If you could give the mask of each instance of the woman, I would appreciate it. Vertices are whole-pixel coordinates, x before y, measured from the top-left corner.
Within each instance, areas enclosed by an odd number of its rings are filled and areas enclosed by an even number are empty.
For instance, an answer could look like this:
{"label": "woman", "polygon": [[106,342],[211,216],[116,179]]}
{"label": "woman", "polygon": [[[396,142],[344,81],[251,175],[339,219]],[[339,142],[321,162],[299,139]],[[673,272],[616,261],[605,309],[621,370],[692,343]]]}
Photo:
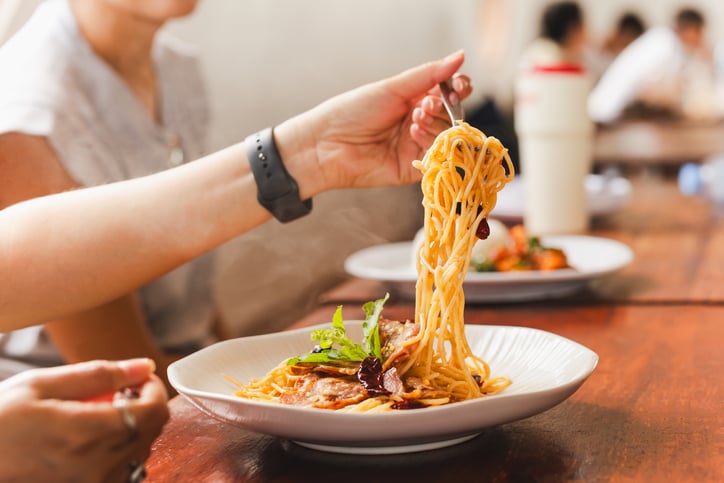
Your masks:
{"label": "woman", "polygon": [[[205,155],[208,109],[199,67],[190,48],[160,31],[166,21],[192,12],[197,0],[158,1],[110,0],[51,0],[40,5],[29,21],[0,50],[0,155],[5,155],[4,174],[0,179],[0,207],[45,194],[143,176]],[[79,313],[69,313],[44,325],[0,336],[0,379],[30,367],[98,359],[115,359],[144,356],[155,359],[162,379],[170,362],[215,340],[217,319],[211,291],[212,257],[200,257],[136,290]]]}
{"label": "woman", "polygon": [[[264,208],[266,187],[252,171],[248,154],[257,154],[255,136],[246,143],[240,143],[191,163],[145,177],[33,199],[0,210],[0,330],[12,330],[102,305],[270,219],[277,207]],[[0,454],[13,456],[0,467],[0,480],[7,475],[30,481],[122,481],[139,468],[166,415],[158,380],[147,378],[153,369],[147,361],[118,363],[99,363],[29,371],[0,383],[0,427]],[[273,139],[284,167],[298,188],[295,196],[300,204],[324,191],[340,188],[396,185],[418,181],[421,175],[410,162],[421,157],[438,133],[449,126],[435,87],[439,82],[453,76],[465,60],[461,51],[444,59],[413,68],[394,77],[351,90],[275,127]],[[137,422],[137,435],[127,433],[128,414],[114,409],[113,402],[94,400],[121,388],[142,384],[139,400],[129,402],[127,408]],[[460,100],[472,92],[468,77],[456,75],[453,85]],[[0,170],[11,160],[0,153]],[[43,465],[38,465],[38,448],[42,448]],[[87,457],[87,448],[93,448],[93,458]]]}

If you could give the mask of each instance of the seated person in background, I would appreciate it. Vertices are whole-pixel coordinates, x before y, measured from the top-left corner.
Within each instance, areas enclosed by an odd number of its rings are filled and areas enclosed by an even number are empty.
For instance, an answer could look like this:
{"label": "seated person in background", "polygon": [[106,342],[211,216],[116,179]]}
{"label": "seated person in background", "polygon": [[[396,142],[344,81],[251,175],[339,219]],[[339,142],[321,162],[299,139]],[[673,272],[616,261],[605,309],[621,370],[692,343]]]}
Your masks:
{"label": "seated person in background", "polygon": [[[247,153],[258,151],[241,142],[190,164],[132,180],[34,198],[0,210],[0,331],[18,329],[107,303],[270,219],[272,214],[259,203],[257,186]],[[168,414],[163,386],[152,374],[153,364],[145,358],[116,363],[96,362],[26,371],[0,383],[0,481],[141,481],[136,476]],[[298,204],[326,190],[396,185],[417,181],[422,176],[410,161],[421,158],[438,133],[450,126],[434,86],[454,75],[464,60],[461,52],[338,96],[276,126],[268,147],[275,144],[284,167],[298,184]],[[115,391],[128,387],[137,387],[141,396],[118,408],[109,401]],[[453,83],[458,99],[466,99],[471,90],[468,77],[455,75]],[[8,152],[0,153],[0,171],[6,172]],[[103,330],[110,322],[97,318],[93,322]],[[120,321],[121,330],[132,320]]]}
{"label": "seated person in background", "polygon": [[624,115],[629,108],[635,111],[640,105],[644,112],[662,113],[695,117],[712,114],[705,112],[714,108],[712,94],[714,85],[713,58],[705,38],[705,23],[703,15],[695,9],[684,8],[676,16],[673,28],[656,27],[649,30],[623,50],[619,56],[613,61],[591,93],[589,100],[589,112],[592,119],[600,123],[612,122]]}
{"label": "seated person in background", "polygon": [[539,65],[572,64],[583,64],[585,59],[586,35],[583,16],[580,6],[575,2],[559,2],[548,6],[543,13],[540,36],[527,47],[520,60],[520,67],[524,69]]}
{"label": "seated person in background", "polygon": [[603,54],[606,58],[608,64],[620,54],[624,49],[645,32],[646,28],[641,18],[634,13],[629,12],[622,15],[618,20],[615,31],[607,38],[602,47]]}
{"label": "seated person in background", "polygon": [[[208,109],[199,67],[189,47],[159,31],[166,21],[192,12],[197,1],[141,2],[130,0],[50,0],[41,4],[27,23],[0,50],[0,152],[3,175],[0,179],[0,208],[25,199],[82,186],[89,186],[146,175],[206,155]],[[135,291],[99,306],[35,327],[0,336],[0,380],[27,368],[98,359],[152,358],[157,362],[158,374],[165,380],[166,368],[171,361],[215,340],[216,311],[212,296],[212,257],[207,254]]]}

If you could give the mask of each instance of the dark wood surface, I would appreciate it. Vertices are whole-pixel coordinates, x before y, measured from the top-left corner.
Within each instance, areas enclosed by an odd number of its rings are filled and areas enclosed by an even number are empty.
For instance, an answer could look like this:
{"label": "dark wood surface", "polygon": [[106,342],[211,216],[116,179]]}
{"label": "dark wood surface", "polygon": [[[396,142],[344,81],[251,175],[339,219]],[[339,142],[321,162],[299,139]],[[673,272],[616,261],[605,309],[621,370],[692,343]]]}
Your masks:
{"label": "dark wood surface", "polygon": [[[630,267],[576,295],[557,301],[466,306],[466,323],[528,326],[550,331],[584,344],[599,354],[600,363],[588,381],[569,400],[537,416],[488,429],[467,443],[435,451],[396,456],[342,456],[306,450],[293,443],[220,423],[202,414],[179,396],[170,401],[171,419],[155,445],[148,463],[149,481],[333,482],[406,481],[428,482],[539,481],[724,481],[724,288],[724,227],[706,202],[679,196],[672,184],[653,180],[638,180],[632,204],[618,214],[594,222],[592,234],[619,239],[633,247],[637,257]],[[359,318],[359,305],[386,290],[382,284],[354,279],[325,294],[318,309],[295,325],[328,322],[337,303],[345,303],[345,318]],[[413,301],[395,298],[386,305],[385,317],[405,319],[414,317]]]}

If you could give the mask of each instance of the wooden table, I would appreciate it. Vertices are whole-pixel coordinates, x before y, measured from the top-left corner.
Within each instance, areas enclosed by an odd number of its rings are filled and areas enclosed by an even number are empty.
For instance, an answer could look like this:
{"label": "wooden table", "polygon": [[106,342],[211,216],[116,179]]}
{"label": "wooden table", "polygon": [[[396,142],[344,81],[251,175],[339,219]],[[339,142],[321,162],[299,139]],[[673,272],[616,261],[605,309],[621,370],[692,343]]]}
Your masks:
{"label": "wooden table", "polygon": [[704,122],[668,120],[626,120],[598,128],[594,146],[594,160],[598,165],[639,166],[660,166],[665,165],[678,166],[686,162],[698,162],[712,155],[724,153],[724,124],[717,122]]}
{"label": "wooden table", "polygon": [[[619,214],[595,221],[592,234],[615,238],[628,243],[635,250],[636,260],[620,273],[592,285],[586,292],[557,301],[491,305],[467,305],[465,323],[531,326],[559,334],[582,343],[600,354],[600,364],[586,383],[569,400],[538,416],[488,429],[469,442],[441,450],[408,455],[355,457],[318,453],[278,439],[215,422],[178,397],[170,402],[171,418],[148,460],[149,481],[339,482],[402,481],[433,482],[512,481],[724,481],[724,383],[724,224],[702,200],[680,197],[672,183],[648,180],[635,182],[633,203]],[[318,309],[296,325],[328,322],[337,303],[344,303],[346,318],[360,317],[359,303],[380,295],[386,288],[378,283],[353,279],[326,293]],[[412,318],[415,310],[411,301],[393,298],[386,306],[385,315],[391,318]]]}

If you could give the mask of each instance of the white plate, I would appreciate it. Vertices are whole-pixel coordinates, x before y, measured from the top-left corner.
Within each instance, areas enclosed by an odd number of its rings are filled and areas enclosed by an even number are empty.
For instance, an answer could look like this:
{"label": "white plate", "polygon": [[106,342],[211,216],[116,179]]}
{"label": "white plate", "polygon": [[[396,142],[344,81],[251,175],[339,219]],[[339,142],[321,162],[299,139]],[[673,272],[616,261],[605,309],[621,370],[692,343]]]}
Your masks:
{"label": "white plate", "polygon": [[[512,379],[512,384],[499,394],[479,399],[438,407],[377,414],[354,414],[322,409],[299,407],[247,400],[233,395],[235,387],[223,377],[226,373],[241,381],[261,377],[283,360],[311,350],[310,330],[327,325],[224,341],[196,352],[172,364],[168,371],[169,380],[175,389],[203,412],[219,420],[251,430],[293,440],[298,443],[316,449],[353,454],[389,454],[432,449],[458,443],[473,437],[484,428],[524,418],[544,411],[560,403],[573,394],[591,373],[597,364],[598,356],[586,347],[562,337],[541,330],[519,327],[489,326],[466,326],[466,334],[472,350],[489,362],[493,376],[505,375]],[[361,321],[344,322],[352,339],[361,340]]]}
{"label": "white plate", "polygon": [[[560,248],[565,252],[572,269],[545,271],[499,272],[468,272],[463,285],[466,299],[470,302],[500,302],[544,299],[565,296],[580,290],[591,280],[614,272],[629,264],[633,259],[633,253],[629,247],[617,241],[603,238],[577,235],[540,237],[545,246]],[[383,281],[387,283],[392,291],[404,297],[414,298],[417,273],[412,264],[412,241],[373,246],[359,251],[346,258],[345,270],[356,277]]]}
{"label": "white plate", "polygon": [[[631,183],[623,177],[608,177],[594,174],[586,176],[585,183],[589,211],[592,216],[606,215],[615,212],[627,203],[631,196]],[[523,176],[517,176],[498,193],[496,205],[491,214],[491,218],[496,218],[509,222],[517,222],[523,219],[525,196]]]}

